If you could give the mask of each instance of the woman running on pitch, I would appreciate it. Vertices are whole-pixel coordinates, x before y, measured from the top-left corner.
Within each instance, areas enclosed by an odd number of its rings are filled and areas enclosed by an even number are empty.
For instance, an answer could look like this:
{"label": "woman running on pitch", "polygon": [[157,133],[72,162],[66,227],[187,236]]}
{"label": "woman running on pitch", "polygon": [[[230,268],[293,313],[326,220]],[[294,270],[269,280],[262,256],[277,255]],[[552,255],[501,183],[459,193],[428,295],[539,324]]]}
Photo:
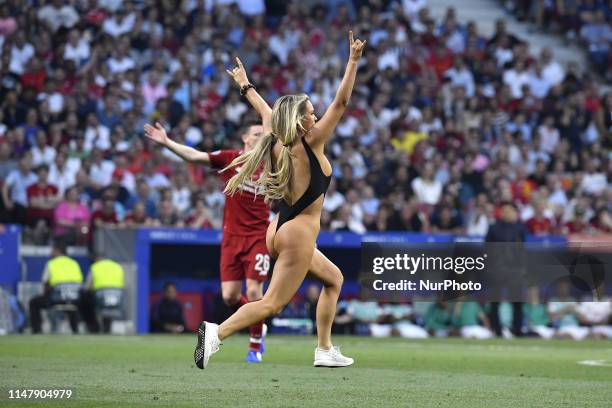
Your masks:
{"label": "woman running on pitch", "polygon": [[241,91],[262,117],[264,132],[256,147],[236,158],[227,168],[240,166],[240,171],[227,182],[226,193],[232,194],[263,165],[263,171],[257,182],[264,187],[266,201],[280,200],[280,212],[268,228],[266,242],[270,255],[276,259],[270,284],[262,300],[245,304],[220,325],[202,321],[198,331],[198,341],[194,354],[195,363],[200,368],[205,368],[211,355],[218,351],[221,341],[238,331],[279,312],[292,298],[308,273],[322,281],[323,286],[317,306],[316,315],[318,345],[315,351],[314,366],[340,367],[351,365],[354,359],[343,356],[331,341],[331,328],[343,279],[340,270],[317,249],[315,244],[320,228],[320,219],[324,195],[330,182],[332,169],[324,153],[324,145],[332,135],[349,102],[354,84],[358,62],[367,41],[354,40],[352,30],[349,34],[350,55],[344,76],[333,101],[321,119],[317,121],[313,106],[306,95],[289,95],[280,97],[271,109],[250,83],[241,61],[237,58],[237,67],[228,72],[239,86]]}

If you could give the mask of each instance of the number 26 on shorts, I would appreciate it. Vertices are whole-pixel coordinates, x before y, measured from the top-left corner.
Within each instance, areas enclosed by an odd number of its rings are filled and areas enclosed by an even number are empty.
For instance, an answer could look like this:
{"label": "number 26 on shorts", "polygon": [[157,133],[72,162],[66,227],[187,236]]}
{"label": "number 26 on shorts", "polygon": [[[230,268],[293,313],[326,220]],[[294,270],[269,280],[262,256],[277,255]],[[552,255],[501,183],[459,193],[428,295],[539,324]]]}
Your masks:
{"label": "number 26 on shorts", "polygon": [[258,253],[255,257],[256,262],[255,265],[255,270],[259,272],[259,275],[264,276],[268,274],[270,266],[270,256],[267,254]]}

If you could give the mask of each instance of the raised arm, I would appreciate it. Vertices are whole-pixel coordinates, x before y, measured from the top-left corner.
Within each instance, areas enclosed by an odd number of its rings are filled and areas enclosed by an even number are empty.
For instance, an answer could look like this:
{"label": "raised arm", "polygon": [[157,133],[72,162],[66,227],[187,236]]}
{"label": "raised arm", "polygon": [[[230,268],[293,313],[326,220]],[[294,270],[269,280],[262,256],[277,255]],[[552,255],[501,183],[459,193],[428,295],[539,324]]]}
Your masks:
{"label": "raised arm", "polygon": [[193,148],[178,143],[172,140],[168,137],[165,129],[160,123],[156,122],[154,126],[147,124],[144,127],[145,135],[150,139],[172,151],[184,160],[189,162],[210,165],[210,157],[208,153],[199,151]]}
{"label": "raised arm", "polygon": [[260,114],[265,134],[271,131],[271,118],[272,110],[268,104],[259,94],[254,87],[246,87],[251,84],[247,76],[246,71],[242,63],[238,57],[236,57],[237,66],[231,70],[225,70],[234,80],[240,88],[241,90],[246,89],[244,94],[251,105]]}
{"label": "raised arm", "polygon": [[334,99],[321,119],[315,125],[310,133],[310,143],[315,145],[320,144],[324,144],[330,137],[345,111],[349,103],[356,77],[357,65],[367,41],[354,40],[352,31],[349,31],[349,35],[350,55],[343,78]]}

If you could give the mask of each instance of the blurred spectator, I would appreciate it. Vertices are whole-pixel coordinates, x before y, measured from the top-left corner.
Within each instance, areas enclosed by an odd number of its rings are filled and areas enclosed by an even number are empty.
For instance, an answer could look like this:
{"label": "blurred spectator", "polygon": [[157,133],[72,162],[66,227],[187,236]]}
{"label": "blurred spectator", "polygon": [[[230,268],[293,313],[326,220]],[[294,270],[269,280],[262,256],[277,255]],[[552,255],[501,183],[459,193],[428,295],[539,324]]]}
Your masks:
{"label": "blurred spectator", "polygon": [[428,162],[425,166],[421,175],[413,180],[411,184],[413,190],[419,202],[426,204],[433,205],[437,204],[440,199],[442,191],[442,184],[433,178],[434,174],[434,170],[432,165]]}
{"label": "blurred spectator", "polygon": [[99,208],[95,211],[93,213],[91,217],[91,228],[94,232],[96,228],[105,227],[115,227],[119,225],[119,219],[115,210],[115,197],[111,191],[106,191],[102,196]]}
{"label": "blurred spectator", "polygon": [[612,29],[607,21],[603,10],[597,10],[594,15],[593,19],[585,23],[580,30],[580,36],[585,42],[588,48],[589,54],[595,68],[602,74],[606,74],[606,71],[609,70],[609,57],[610,45],[612,42]]}
{"label": "blurred spectator", "polygon": [[168,282],[164,284],[163,290],[164,292],[163,298],[154,304],[151,315],[151,328],[152,332],[171,333],[181,333],[186,332],[183,309],[183,305],[176,299],[177,293],[176,286],[172,283]]}
{"label": "blurred spectator", "polygon": [[[125,215],[124,222],[127,227],[132,228],[144,226],[144,227],[154,225],[154,220],[148,216],[145,209],[145,205],[141,202],[137,202],[133,207],[133,209]],[[188,225],[190,225],[188,221]]]}
{"label": "blurred spectator", "polygon": [[449,336],[452,319],[452,306],[445,300],[439,299],[428,308],[424,318],[424,326],[431,336],[440,337],[445,337]]}
{"label": "blurred spectator", "polygon": [[570,338],[576,340],[583,340],[588,334],[588,328],[580,327],[575,311],[577,304],[576,300],[570,295],[570,282],[567,278],[557,281],[556,291],[556,295],[550,299],[547,307],[550,319],[557,328],[555,335],[558,338]]}
{"label": "blurred spectator", "polygon": [[17,169],[11,171],[6,178],[2,187],[3,199],[4,205],[6,209],[10,214],[11,221],[16,223],[25,224],[26,220],[26,210],[28,205],[27,188],[37,180],[37,176],[31,171],[31,157],[25,154],[19,161]]}
{"label": "blurred spectator", "polygon": [[604,300],[587,302],[582,302],[577,305],[575,309],[577,317],[581,324],[589,328],[591,337],[608,339],[612,338],[612,326],[611,322],[612,314],[612,302],[608,299]]}
{"label": "blurred spectator", "polygon": [[26,214],[28,219],[28,224],[33,230],[34,242],[38,244],[43,244],[48,240],[44,237],[49,234],[53,221],[53,217],[54,209],[60,201],[60,197],[56,186],[48,182],[48,167],[43,164],[36,169],[37,181],[29,186],[26,191],[27,191],[28,206]]}
{"label": "blurred spectator", "polygon": [[491,325],[488,318],[480,304],[474,301],[457,301],[454,305],[453,316],[452,318],[453,326],[457,328],[461,337],[465,338],[484,339],[492,338],[494,334],[491,329]]}
{"label": "blurred spectator", "polygon": [[72,28],[79,20],[79,16],[74,6],[70,4],[66,4],[61,0],[53,0],[48,4],[37,10],[37,17],[43,22],[54,32],[61,28]]}
{"label": "blurred spectator", "polygon": [[523,315],[525,318],[527,327],[526,328],[527,334],[533,334],[545,339],[551,339],[556,331],[553,328],[549,326],[550,321],[546,305],[539,301],[539,294],[538,292],[539,288],[535,287],[528,288],[528,301],[523,304]]}
{"label": "blurred spectator", "polygon": [[54,216],[53,220],[54,230],[53,234],[55,239],[70,244],[82,244],[87,242],[87,238],[90,230],[90,219],[91,215],[87,206],[79,201],[79,195],[77,187],[69,187],[64,194],[64,200],[60,202],[54,211]]}
{"label": "blurred spectator", "polygon": [[192,209],[188,217],[185,222],[186,226],[191,228],[200,229],[220,228],[221,226],[214,220],[206,206],[204,198],[199,197],[195,199],[195,204]]}

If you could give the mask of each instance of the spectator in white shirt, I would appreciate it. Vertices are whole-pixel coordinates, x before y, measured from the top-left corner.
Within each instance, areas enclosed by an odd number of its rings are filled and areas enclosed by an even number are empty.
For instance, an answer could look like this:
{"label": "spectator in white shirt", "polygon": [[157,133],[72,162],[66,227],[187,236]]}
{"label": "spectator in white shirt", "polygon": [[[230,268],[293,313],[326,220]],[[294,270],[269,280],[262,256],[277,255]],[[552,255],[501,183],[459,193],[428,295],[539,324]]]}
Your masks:
{"label": "spectator in white shirt", "polygon": [[116,49],[111,58],[108,59],[108,66],[112,75],[119,74],[135,68],[136,64],[134,60],[128,55],[128,50],[129,44],[122,40]]}
{"label": "spectator in white shirt", "polygon": [[104,151],[108,150],[110,147],[110,132],[109,128],[99,123],[98,117],[93,112],[87,115],[87,126],[85,130],[85,150],[90,151],[95,148]]}
{"label": "spectator in white shirt", "polygon": [[237,0],[238,5],[241,14],[251,17],[258,15],[262,15],[265,14],[266,9],[264,0]]}
{"label": "spectator in white shirt", "polygon": [[35,146],[31,149],[32,157],[32,163],[35,168],[43,164],[50,166],[55,159],[56,153],[55,149],[47,144],[47,136],[43,130],[38,130],[36,137],[36,142]]}
{"label": "spectator in white shirt", "polygon": [[397,71],[399,68],[399,60],[400,54],[398,48],[390,46],[387,40],[382,39],[377,47],[379,51],[379,56],[377,64],[379,70],[383,71],[388,68],[392,69],[393,71]]}
{"label": "spectator in white shirt", "polygon": [[369,185],[364,188],[362,198],[362,208],[366,215],[373,216],[377,214],[380,203],[380,200],[375,196],[374,189]]}
{"label": "spectator in white shirt", "polygon": [[324,198],[323,209],[328,212],[331,213],[335,212],[339,207],[345,203],[345,198],[341,193],[337,191],[337,185],[335,179],[336,178],[332,178],[327,192]]}
{"label": "spectator in white shirt", "polygon": [[424,203],[430,205],[436,205],[440,199],[442,191],[442,184],[434,178],[434,171],[432,163],[427,163],[424,168],[421,175],[413,180],[411,184],[412,189],[417,198],[420,203]]}
{"label": "spectator in white shirt", "polygon": [[552,85],[548,79],[544,77],[542,67],[540,63],[536,63],[533,68],[530,72],[529,87],[531,94],[540,99],[542,99],[546,97]]}
{"label": "spectator in white shirt", "polygon": [[590,194],[598,195],[602,193],[607,187],[608,181],[606,175],[603,173],[598,171],[598,162],[595,160],[590,160],[585,163],[585,172],[582,179],[581,187],[585,193]]}
{"label": "spectator in white shirt", "polygon": [[524,63],[522,60],[517,60],[514,65],[514,67],[505,71],[503,75],[503,82],[510,87],[512,98],[518,99],[522,97],[522,88],[524,85],[528,85],[530,78],[530,74],[526,71]]}
{"label": "spectator in white shirt", "polygon": [[37,181],[37,176],[31,170],[31,159],[29,155],[24,155],[19,161],[17,169],[11,171],[4,182],[2,187],[3,201],[6,209],[12,213],[12,221],[24,224],[26,221],[26,209],[28,205],[27,194],[27,188]]}
{"label": "spectator in white shirt", "polygon": [[103,24],[102,29],[103,31],[111,36],[116,38],[131,32],[134,28],[136,20],[136,17],[134,13],[126,13],[126,9],[121,8],[111,17],[106,19]]}
{"label": "spectator in white shirt", "polygon": [[153,189],[157,190],[163,188],[171,187],[171,183],[169,179],[163,174],[159,172],[155,172],[151,161],[146,161],[143,166],[143,171],[142,175],[149,186]]}
{"label": "spectator in white shirt", "polygon": [[75,29],[70,32],[68,37],[68,41],[64,49],[64,59],[74,61],[75,67],[80,67],[88,61],[90,57],[90,47],[89,43],[85,37],[79,31]]}
{"label": "spectator in white shirt", "polygon": [[554,125],[554,117],[549,115],[545,117],[543,122],[538,128],[537,132],[540,138],[541,148],[543,151],[550,154],[553,153],[559,141],[560,137],[560,133],[558,129]]}
{"label": "spectator in white shirt", "polygon": [[240,99],[238,92],[230,92],[228,101],[226,105],[225,114],[226,119],[231,122],[237,125],[240,124],[241,119],[243,115],[247,112],[248,108]]}
{"label": "spectator in white shirt", "polygon": [[111,183],[113,171],[115,170],[115,165],[112,161],[104,159],[103,152],[99,149],[95,148],[92,152],[92,161],[89,176],[94,188],[96,189],[100,189],[107,186]]}
{"label": "spectator in white shirt", "polygon": [[61,151],[57,153],[57,154],[54,162],[50,165],[48,179],[52,181],[54,185],[58,188],[58,193],[63,196],[65,191],[76,183],[76,172],[67,163],[67,155]]}
{"label": "spectator in white shirt", "polygon": [[28,61],[35,55],[35,50],[31,43],[26,42],[26,38],[24,32],[20,30],[16,34],[14,43],[11,49],[10,63],[9,68],[10,72],[21,76],[24,72]]}
{"label": "spectator in white shirt", "polygon": [[57,31],[60,27],[71,28],[75,26],[79,20],[79,15],[73,6],[69,4],[64,5],[62,0],[53,0],[51,4],[48,4],[40,8],[37,13],[37,17],[50,28],[52,32]]}
{"label": "spectator in white shirt", "polygon": [[544,78],[554,86],[560,83],[565,77],[565,73],[560,63],[559,63],[553,59],[553,52],[547,47],[542,50],[540,59],[540,63],[542,67],[542,73]]}
{"label": "spectator in white shirt", "polygon": [[466,96],[471,98],[474,94],[475,88],[475,84],[473,76],[471,72],[467,67],[464,62],[462,58],[456,57],[454,62],[454,66],[449,69],[445,72],[445,76],[449,78],[453,86],[462,86],[465,90]]}
{"label": "spectator in white shirt", "polygon": [[181,215],[185,214],[191,206],[191,190],[189,189],[187,177],[185,173],[177,173],[173,181],[174,181],[172,189],[172,201],[173,205]]}
{"label": "spectator in white shirt", "polygon": [[97,0],[97,3],[98,7],[102,8],[112,13],[115,13],[121,7],[124,0]]}
{"label": "spectator in white shirt", "polygon": [[427,6],[427,0],[402,0],[402,9],[406,17],[411,21],[417,18],[419,12]]}
{"label": "spectator in white shirt", "polygon": [[286,29],[285,25],[281,25],[277,33],[271,36],[269,40],[268,47],[272,53],[277,57],[282,64],[286,64],[288,58],[289,52],[296,48],[299,44],[299,33],[295,32],[290,32]]}

